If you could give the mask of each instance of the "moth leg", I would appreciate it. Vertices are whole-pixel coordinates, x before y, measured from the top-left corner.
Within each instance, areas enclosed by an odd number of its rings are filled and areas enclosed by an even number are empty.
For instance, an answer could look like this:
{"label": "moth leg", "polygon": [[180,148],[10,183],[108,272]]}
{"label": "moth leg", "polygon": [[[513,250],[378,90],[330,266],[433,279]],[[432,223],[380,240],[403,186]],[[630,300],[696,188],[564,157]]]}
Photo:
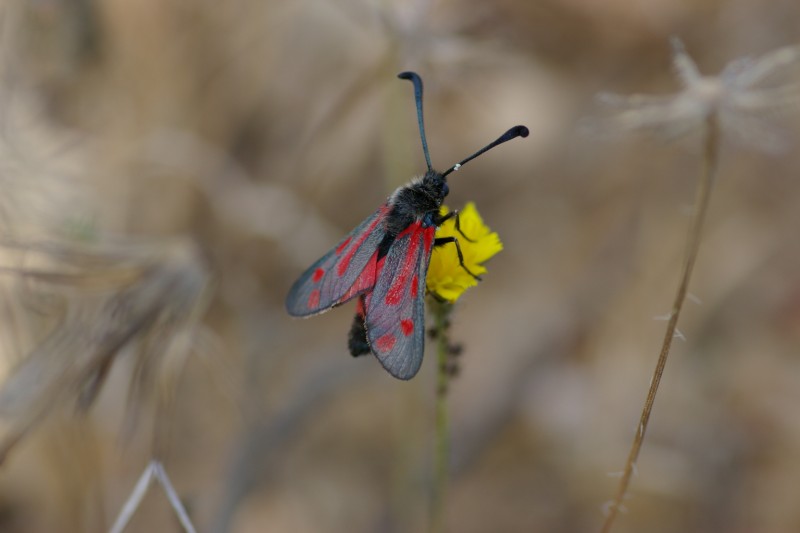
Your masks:
{"label": "moth leg", "polygon": [[441,225],[445,221],[451,218],[455,217],[455,226],[456,230],[460,233],[463,238],[469,242],[474,243],[476,241],[467,236],[461,229],[460,224],[460,218],[458,210],[453,210],[435,220],[437,226]]}
{"label": "moth leg", "polygon": [[434,241],[434,246],[441,246],[445,244],[451,243],[455,244],[460,266],[470,275],[477,280],[481,281],[481,277],[471,272],[464,263],[464,259],[463,256],[458,239],[453,236],[437,238]]}

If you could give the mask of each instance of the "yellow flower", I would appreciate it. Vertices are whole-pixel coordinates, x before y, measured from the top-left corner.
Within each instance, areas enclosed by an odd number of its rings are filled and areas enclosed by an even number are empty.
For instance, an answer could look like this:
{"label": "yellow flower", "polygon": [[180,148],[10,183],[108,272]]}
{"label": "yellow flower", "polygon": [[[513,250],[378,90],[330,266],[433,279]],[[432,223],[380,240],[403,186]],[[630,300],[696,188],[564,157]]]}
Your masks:
{"label": "yellow flower", "polygon": [[[474,204],[470,202],[459,213],[461,233],[455,228],[455,217],[448,219],[437,229],[436,238],[453,236],[457,238],[462,251],[465,265],[473,274],[480,276],[487,271],[483,264],[504,248],[497,233],[490,230],[483,222]],[[477,284],[477,280],[464,269],[460,265],[455,244],[445,244],[434,248],[429,265],[426,282],[429,291],[439,298],[454,303],[466,289]],[[446,215],[448,207],[442,206],[441,213]]]}

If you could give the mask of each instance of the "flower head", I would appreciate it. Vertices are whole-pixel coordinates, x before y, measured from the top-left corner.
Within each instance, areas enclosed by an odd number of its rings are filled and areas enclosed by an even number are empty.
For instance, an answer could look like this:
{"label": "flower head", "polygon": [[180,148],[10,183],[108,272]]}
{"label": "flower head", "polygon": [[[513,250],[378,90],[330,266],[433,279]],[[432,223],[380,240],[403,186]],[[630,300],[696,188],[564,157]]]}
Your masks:
{"label": "flower head", "polygon": [[[436,238],[455,237],[459,242],[465,265],[469,271],[478,276],[487,271],[483,264],[504,248],[498,235],[485,225],[474,204],[470,201],[459,213],[460,233],[455,224],[455,217],[448,219],[437,229]],[[434,248],[427,273],[427,286],[429,291],[439,298],[454,303],[466,289],[477,284],[477,280],[461,266],[455,245],[447,244]],[[449,209],[443,205],[441,214],[446,214]]]}
{"label": "flower head", "polygon": [[785,112],[800,108],[800,46],[785,47],[756,58],[745,57],[729,63],[718,76],[703,76],[680,40],[674,37],[671,41],[673,52],[673,66],[683,90],[672,95],[659,96],[639,95],[624,96],[605,93],[597,96],[607,112],[605,116],[589,122],[590,130],[605,134],[624,133],[638,131],[650,132],[663,138],[677,138],[700,130],[711,115],[716,115],[721,129],[739,143],[768,151],[778,151],[786,148],[785,138],[771,120],[782,117]]}

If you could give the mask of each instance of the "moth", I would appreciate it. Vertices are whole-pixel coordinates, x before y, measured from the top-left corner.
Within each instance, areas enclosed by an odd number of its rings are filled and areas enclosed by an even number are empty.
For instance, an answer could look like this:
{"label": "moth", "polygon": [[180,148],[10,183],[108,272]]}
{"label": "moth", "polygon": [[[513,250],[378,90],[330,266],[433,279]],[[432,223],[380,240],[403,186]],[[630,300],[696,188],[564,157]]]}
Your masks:
{"label": "moth", "polygon": [[424,350],[424,298],[426,291],[426,276],[432,251],[435,246],[454,245],[462,268],[475,277],[464,263],[459,241],[455,236],[436,238],[436,229],[446,220],[455,216],[455,226],[463,238],[470,240],[460,230],[457,210],[441,215],[440,208],[449,191],[447,176],[468,162],[496,146],[518,137],[527,137],[529,132],[525,126],[515,126],[491,143],[441,173],[432,167],[425,133],[422,108],[423,89],[421,77],[413,72],[402,72],[397,77],[413,82],[418,123],[427,169],[424,175],[395,190],[381,206],[303,273],[292,286],[286,298],[286,309],[291,316],[304,317],[322,313],[357,297],[356,314],[347,339],[352,356],[372,353],[392,376],[404,380],[414,377],[421,366]]}

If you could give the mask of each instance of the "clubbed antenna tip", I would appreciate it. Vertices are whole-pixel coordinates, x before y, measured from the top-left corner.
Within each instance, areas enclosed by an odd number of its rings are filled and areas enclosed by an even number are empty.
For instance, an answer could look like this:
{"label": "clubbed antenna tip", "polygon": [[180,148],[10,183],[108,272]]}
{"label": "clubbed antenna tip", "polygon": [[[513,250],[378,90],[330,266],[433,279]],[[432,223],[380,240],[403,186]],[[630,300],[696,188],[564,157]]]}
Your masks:
{"label": "clubbed antenna tip", "polygon": [[423,108],[423,86],[421,78],[417,73],[409,71],[405,71],[398,74],[398,78],[408,80],[412,82],[414,87],[415,100],[418,123],[426,163],[429,171],[432,170],[432,165],[429,153],[425,131],[424,124],[422,106]]}
{"label": "clubbed antenna tip", "polygon": [[528,128],[522,125],[518,125],[511,128],[493,142],[451,167],[441,175],[446,176],[452,172],[457,170],[465,164],[491,149],[499,145],[518,137],[526,138],[529,134]]}

